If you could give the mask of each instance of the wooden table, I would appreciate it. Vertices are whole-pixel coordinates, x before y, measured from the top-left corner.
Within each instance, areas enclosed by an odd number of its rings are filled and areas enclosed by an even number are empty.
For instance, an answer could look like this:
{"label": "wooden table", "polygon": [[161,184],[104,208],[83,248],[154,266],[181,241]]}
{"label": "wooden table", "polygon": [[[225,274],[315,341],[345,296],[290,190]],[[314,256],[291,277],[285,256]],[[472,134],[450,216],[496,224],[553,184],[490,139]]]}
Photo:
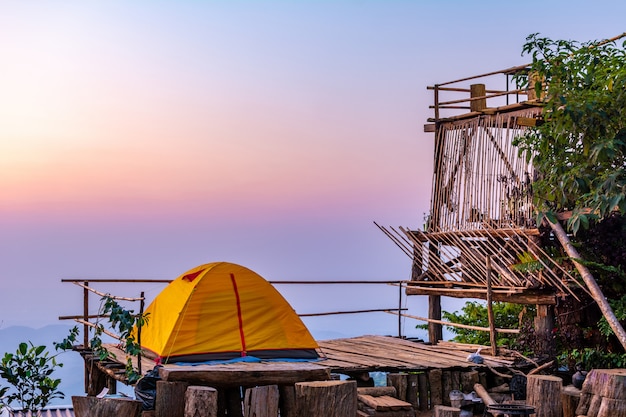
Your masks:
{"label": "wooden table", "polygon": [[170,382],[186,382],[193,385],[205,385],[217,387],[235,387],[242,386],[247,387],[267,385],[292,385],[298,382],[305,382],[325,380],[330,380],[330,369],[313,362],[240,362],[235,363],[208,365],[165,365],[158,371],[162,380]]}

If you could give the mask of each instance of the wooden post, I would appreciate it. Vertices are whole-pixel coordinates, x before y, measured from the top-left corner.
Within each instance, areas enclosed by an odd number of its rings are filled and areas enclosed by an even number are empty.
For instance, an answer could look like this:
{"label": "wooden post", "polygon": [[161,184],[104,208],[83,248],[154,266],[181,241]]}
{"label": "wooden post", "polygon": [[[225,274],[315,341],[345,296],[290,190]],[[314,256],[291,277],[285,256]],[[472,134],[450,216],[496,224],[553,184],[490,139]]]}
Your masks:
{"label": "wooden post", "polygon": [[269,385],[246,389],[244,397],[243,414],[244,417],[279,417],[279,390],[277,385]]}
{"label": "wooden post", "polygon": [[413,409],[418,409],[418,405],[419,403],[418,399],[419,385],[418,375],[413,373],[407,375],[407,380],[406,401],[412,404]]}
{"label": "wooden post", "polygon": [[[482,97],[486,97],[486,89],[485,84],[471,84],[470,87],[470,98]],[[480,98],[482,99],[474,100],[470,101],[470,111],[474,112],[475,111],[481,111],[487,107],[486,98]]]}
{"label": "wooden post", "polygon": [[527,376],[527,403],[535,408],[537,416],[546,417],[562,417],[561,395],[562,387],[562,379],[556,376],[532,374]]}
{"label": "wooden post", "polygon": [[[144,309],[145,299],[143,290],[140,294],[140,301],[139,320],[143,320]],[[137,371],[140,376],[144,375],[143,374],[142,369],[141,353],[141,349],[137,354]],[[137,328],[137,344],[141,347],[141,339],[142,327],[140,324]]]}
{"label": "wooden post", "polygon": [[471,371],[469,372],[462,372],[460,380],[461,390],[462,392],[467,393],[471,392],[475,388],[473,388],[475,384],[479,383],[479,375],[478,371]]}
{"label": "wooden post", "polygon": [[357,412],[357,390],[356,381],[314,381],[312,382],[306,382],[296,383],[295,387],[297,414],[300,417],[338,417],[355,416]]}
{"label": "wooden post", "polygon": [[487,255],[486,260],[487,288],[487,308],[489,325],[490,333],[490,338],[491,352],[492,356],[497,356],[497,336],[494,316],[493,312],[492,297],[492,290],[491,257]]}
{"label": "wooden post", "polygon": [[217,417],[217,391],[215,388],[202,386],[189,386],[186,390],[185,394],[184,417],[195,417],[199,415],[206,417]]}
{"label": "wooden post", "polygon": [[462,411],[458,408],[440,405],[436,405],[438,406],[435,406],[435,412],[434,416],[437,417],[460,417],[460,412]]}
{"label": "wooden post", "polygon": [[[89,282],[84,280],[83,285],[83,321],[86,323],[89,318],[89,292],[87,289]],[[88,368],[90,366],[85,360],[84,385],[84,391],[90,395],[97,395],[97,393],[93,394],[89,394],[91,386],[90,382],[90,378],[89,374],[90,372]],[[83,349],[88,349],[89,345],[89,326],[86,324],[83,324]]]}
{"label": "wooden post", "polygon": [[425,411],[429,409],[429,391],[427,374],[423,372],[418,374],[418,383],[419,399],[418,397],[419,403],[419,411]]}
{"label": "wooden post", "polygon": [[98,358],[94,355],[90,354],[86,354],[84,357],[85,370],[86,392],[88,396],[97,396],[108,384],[109,376],[97,367]]}
{"label": "wooden post", "polygon": [[397,398],[403,401],[406,401],[407,385],[407,374],[401,374],[399,373],[393,374],[389,373],[391,374],[387,374],[387,386],[391,386],[395,388],[397,394]]}
{"label": "wooden post", "polygon": [[72,402],[75,416],[78,417],[139,417],[141,414],[142,403],[140,401],[128,398],[101,398],[90,396],[72,396]]}
{"label": "wooden post", "polygon": [[536,354],[544,354],[548,356],[552,356],[555,349],[553,336],[554,320],[553,307],[548,305],[536,305],[536,315],[534,319],[534,326],[537,339],[538,351]]}
{"label": "wooden post", "polygon": [[429,378],[430,392],[431,408],[434,408],[434,406],[443,404],[442,391],[442,369],[431,369],[428,374]]}
{"label": "wooden post", "polygon": [[156,417],[184,417],[185,409],[185,393],[189,384],[185,382],[179,382],[157,381],[156,385],[155,408],[155,413]]}
{"label": "wooden post", "polygon": [[[441,296],[435,295],[428,295],[429,305],[429,312],[428,319],[440,320],[442,319]],[[435,346],[439,341],[443,339],[442,330],[442,325],[438,323],[434,322],[429,322],[428,325],[429,342]]]}
{"label": "wooden post", "polygon": [[454,387],[452,374],[452,371],[442,371],[442,396],[443,404],[447,406],[451,406],[450,395],[449,397],[450,392],[458,388],[458,383],[456,388]]}

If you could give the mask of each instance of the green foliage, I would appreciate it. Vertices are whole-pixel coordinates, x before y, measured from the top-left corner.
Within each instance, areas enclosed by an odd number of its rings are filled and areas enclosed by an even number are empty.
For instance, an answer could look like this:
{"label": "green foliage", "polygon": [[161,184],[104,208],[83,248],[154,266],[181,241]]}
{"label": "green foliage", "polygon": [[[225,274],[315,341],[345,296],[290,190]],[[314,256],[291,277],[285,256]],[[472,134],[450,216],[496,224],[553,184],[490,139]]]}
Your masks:
{"label": "green foliage", "polygon": [[585,348],[581,349],[573,349],[562,352],[557,358],[560,363],[566,365],[572,370],[577,363],[582,364],[582,368],[587,370],[594,369],[607,369],[622,368],[626,367],[626,353],[621,353],[605,352],[601,350],[593,348]]}
{"label": "green foliage", "polygon": [[20,343],[15,353],[6,353],[0,362],[0,376],[16,390],[7,395],[8,387],[0,389],[0,395],[3,405],[17,403],[21,408],[31,412],[34,416],[54,398],[63,398],[64,394],[57,388],[62,380],[53,378],[52,375],[56,368],[64,366],[56,361],[56,355],[50,355],[45,346],[35,346],[31,342],[27,343]]}
{"label": "green foliage", "polygon": [[[620,299],[616,300],[609,300],[609,303],[617,319],[621,322],[626,322],[626,295],[623,295]],[[598,327],[602,335],[604,335],[607,339],[614,334],[612,329],[604,316],[599,322]]]}
{"label": "green foliage", "polygon": [[[494,319],[497,327],[504,328],[520,328],[523,320],[534,316],[534,308],[510,303],[495,302],[493,305]],[[451,322],[468,325],[485,327],[489,327],[488,314],[486,305],[479,302],[471,301],[465,303],[460,313],[456,312],[451,313],[444,311],[442,314],[443,318]],[[489,332],[461,328],[448,326],[448,329],[456,335],[452,340],[462,343],[489,345]],[[497,336],[497,344],[500,346],[511,346],[516,344],[515,335],[499,333]]]}
{"label": "green foliage", "polygon": [[[137,357],[141,352],[141,347],[137,342],[135,335],[135,327],[140,327],[145,325],[148,321],[148,315],[136,315],[133,310],[128,310],[124,308],[111,296],[105,296],[101,299],[102,303],[99,315],[108,316],[108,323],[111,329],[119,336],[122,350],[129,355],[126,362],[126,376],[130,384],[136,383],[141,376],[134,368],[132,364],[132,357]],[[104,360],[109,357],[115,356],[107,350],[102,341],[102,336],[105,332],[104,324],[97,322],[95,328],[93,337],[90,340],[90,348],[99,356],[100,360]]]}
{"label": "green foliage", "polygon": [[580,43],[573,41],[553,40],[533,34],[527,37],[523,52],[532,56],[533,62],[529,73],[518,76],[520,84],[533,88],[543,97],[545,105],[543,111],[544,122],[516,140],[515,144],[532,157],[539,176],[533,185],[536,206],[540,212],[547,213],[562,210],[573,210],[573,215],[568,222],[568,226],[574,233],[587,227],[591,221],[608,216],[616,208],[623,212],[626,207],[626,44],[590,42]]}

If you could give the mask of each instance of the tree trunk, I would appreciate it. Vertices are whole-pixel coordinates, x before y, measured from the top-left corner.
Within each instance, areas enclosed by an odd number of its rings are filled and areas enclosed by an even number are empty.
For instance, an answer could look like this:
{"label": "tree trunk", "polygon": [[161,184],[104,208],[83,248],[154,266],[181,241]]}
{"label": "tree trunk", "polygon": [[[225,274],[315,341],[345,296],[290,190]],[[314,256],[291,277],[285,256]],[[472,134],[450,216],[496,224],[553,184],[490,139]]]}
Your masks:
{"label": "tree trunk", "polygon": [[582,258],[573,245],[560,223],[552,223],[548,218],[548,221],[554,233],[573,262],[579,272],[594,300],[598,305],[602,313],[609,325],[624,348],[626,350],[626,332],[623,327],[619,322],[608,302],[590,271],[583,265],[575,260]]}

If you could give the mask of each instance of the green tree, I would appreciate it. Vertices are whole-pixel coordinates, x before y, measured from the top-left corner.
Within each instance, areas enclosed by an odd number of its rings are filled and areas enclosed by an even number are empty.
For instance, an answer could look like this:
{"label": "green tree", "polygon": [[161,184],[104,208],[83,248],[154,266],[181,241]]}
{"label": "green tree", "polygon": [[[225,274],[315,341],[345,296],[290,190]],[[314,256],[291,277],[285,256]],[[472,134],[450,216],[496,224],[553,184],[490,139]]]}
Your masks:
{"label": "green tree", "polygon": [[5,406],[16,402],[23,409],[29,411],[36,416],[53,398],[63,398],[64,394],[58,389],[61,380],[51,376],[57,367],[63,367],[62,363],[56,361],[55,355],[51,356],[44,345],[36,346],[30,343],[21,343],[15,353],[6,353],[0,362],[0,377],[4,378],[15,390],[7,395],[7,387],[3,388],[0,392],[7,396],[2,399]]}
{"label": "green tree", "polygon": [[[514,329],[522,327],[523,323],[528,320],[532,320],[535,314],[534,307],[501,302],[493,303],[494,320],[498,327]],[[445,311],[441,313],[445,320],[455,323],[489,328],[488,312],[485,304],[474,301],[470,301],[465,303],[460,312],[449,312]],[[448,329],[455,334],[452,340],[463,343],[486,345],[490,345],[490,339],[489,332],[449,326]],[[496,341],[499,346],[506,346],[513,347],[517,346],[517,337],[513,334],[498,333]]]}
{"label": "green tree", "polygon": [[519,76],[520,82],[535,90],[538,96],[543,98],[543,121],[515,142],[520,148],[529,152],[539,176],[533,184],[535,203],[538,210],[551,216],[554,211],[572,210],[573,214],[567,225],[575,234],[581,227],[586,228],[591,221],[604,218],[617,209],[624,214],[626,206],[626,42],[618,45],[617,41],[580,43],[575,41],[553,40],[532,33],[527,39],[522,52],[531,55],[533,60],[530,71]]}

